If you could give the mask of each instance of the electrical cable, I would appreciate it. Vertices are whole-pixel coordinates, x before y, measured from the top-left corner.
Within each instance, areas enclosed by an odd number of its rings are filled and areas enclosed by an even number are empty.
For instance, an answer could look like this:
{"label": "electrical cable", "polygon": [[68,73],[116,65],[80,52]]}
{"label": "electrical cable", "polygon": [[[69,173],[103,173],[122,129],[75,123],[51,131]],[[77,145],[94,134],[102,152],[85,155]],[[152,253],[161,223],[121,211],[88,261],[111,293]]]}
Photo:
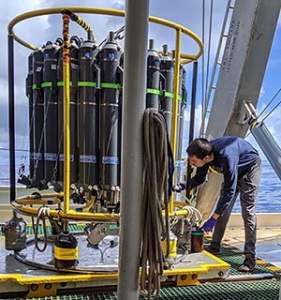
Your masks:
{"label": "electrical cable", "polygon": [[[120,39],[120,40],[124,38],[125,37],[120,35],[120,34],[125,31],[125,27],[124,25],[122,26],[118,29],[115,31],[114,32],[115,39]],[[99,47],[100,47],[106,42],[107,38],[106,38],[100,42],[98,46]]]}
{"label": "electrical cable", "polygon": [[89,33],[90,31],[91,33],[91,37],[94,42],[96,39],[94,34],[90,25],[84,21],[81,17],[67,9],[65,9],[61,11],[61,13],[69,16],[71,20],[75,22],[80,25],[83,29]]}
{"label": "electrical cable", "polygon": [[[46,224],[45,220],[47,216],[49,219],[49,207],[47,207],[43,206],[38,209],[37,219],[35,228],[34,233],[34,240],[35,246],[38,251],[43,252],[46,250],[47,246],[47,235]],[[39,239],[42,241],[43,239],[43,247],[41,248],[39,247],[38,238],[38,232],[40,219],[42,220],[43,232],[43,238]]]}
{"label": "electrical cable", "polygon": [[[158,296],[160,291],[160,277],[163,273],[165,257],[162,247],[161,240],[167,240],[167,257],[170,251],[169,246],[169,225],[168,204],[169,200],[168,173],[168,145],[165,117],[155,109],[148,108],[144,113],[143,125],[144,147],[143,189],[142,228],[142,245],[140,259],[141,268],[140,283],[140,292],[145,295],[149,300],[152,295]],[[165,216],[161,213],[165,208]]]}

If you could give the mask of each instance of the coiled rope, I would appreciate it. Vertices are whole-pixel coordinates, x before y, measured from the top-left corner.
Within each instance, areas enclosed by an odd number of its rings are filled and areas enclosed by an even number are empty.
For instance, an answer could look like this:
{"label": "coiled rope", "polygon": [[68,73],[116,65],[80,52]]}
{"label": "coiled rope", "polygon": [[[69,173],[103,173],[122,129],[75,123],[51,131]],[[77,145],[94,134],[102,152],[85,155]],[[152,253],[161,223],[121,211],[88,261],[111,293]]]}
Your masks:
{"label": "coiled rope", "polygon": [[[169,245],[169,218],[168,213],[169,191],[169,169],[169,145],[166,127],[166,123],[164,115],[154,109],[149,108],[144,112],[143,125],[144,147],[143,189],[142,226],[142,244],[140,262],[141,266],[140,283],[140,292],[145,295],[149,300],[152,295],[158,296],[160,291],[160,276],[162,275],[165,261],[165,256],[162,249],[161,240],[167,240],[167,245]],[[167,246],[167,257],[170,250]],[[165,215],[163,218],[163,209],[165,209]]]}
{"label": "coiled rope", "polygon": [[[40,252],[44,252],[46,250],[47,246],[47,235],[46,222],[46,218],[49,218],[50,215],[49,210],[50,210],[49,207],[43,206],[41,206],[38,210],[36,225],[34,229],[34,241],[36,249]],[[43,233],[43,237],[41,238],[38,237],[39,226],[40,220],[42,221]],[[42,241],[43,243],[43,244],[42,248],[39,247],[39,243],[38,240]]]}
{"label": "coiled rope", "polygon": [[[42,205],[38,210],[36,224],[35,224],[33,219],[32,219],[34,234],[34,243],[36,248],[39,252],[43,252],[47,249],[48,243],[48,238],[46,220],[48,218],[49,222],[56,231],[59,234],[62,230],[53,218],[51,217],[50,212],[50,208],[46,206]],[[39,237],[40,219],[42,222],[43,236]],[[42,249],[41,247],[40,249],[39,242],[43,243]]]}

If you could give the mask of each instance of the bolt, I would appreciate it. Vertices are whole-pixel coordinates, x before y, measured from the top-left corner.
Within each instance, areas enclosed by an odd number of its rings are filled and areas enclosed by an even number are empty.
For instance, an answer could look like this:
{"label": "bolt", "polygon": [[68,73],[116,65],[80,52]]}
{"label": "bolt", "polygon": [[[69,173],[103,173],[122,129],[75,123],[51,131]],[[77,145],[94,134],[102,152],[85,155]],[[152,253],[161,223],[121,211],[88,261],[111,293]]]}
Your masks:
{"label": "bolt", "polygon": [[52,288],[52,284],[48,283],[45,284],[45,289],[48,290],[50,290]]}
{"label": "bolt", "polygon": [[32,291],[36,291],[38,289],[38,285],[36,284],[32,284],[31,287],[30,287]]}
{"label": "bolt", "polygon": [[224,272],[223,271],[219,271],[218,274],[221,278],[224,274]]}

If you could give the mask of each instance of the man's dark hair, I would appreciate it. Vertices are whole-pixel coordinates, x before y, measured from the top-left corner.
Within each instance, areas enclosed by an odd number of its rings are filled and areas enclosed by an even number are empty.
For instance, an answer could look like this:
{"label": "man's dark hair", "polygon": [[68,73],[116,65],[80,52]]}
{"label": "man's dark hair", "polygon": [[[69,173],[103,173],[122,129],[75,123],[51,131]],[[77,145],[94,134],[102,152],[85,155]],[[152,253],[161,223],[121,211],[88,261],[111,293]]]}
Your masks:
{"label": "man's dark hair", "polygon": [[193,155],[200,159],[202,159],[206,156],[211,154],[213,150],[213,146],[212,145],[207,139],[203,138],[197,138],[192,141],[187,148],[186,151],[189,154],[187,155],[193,156]]}

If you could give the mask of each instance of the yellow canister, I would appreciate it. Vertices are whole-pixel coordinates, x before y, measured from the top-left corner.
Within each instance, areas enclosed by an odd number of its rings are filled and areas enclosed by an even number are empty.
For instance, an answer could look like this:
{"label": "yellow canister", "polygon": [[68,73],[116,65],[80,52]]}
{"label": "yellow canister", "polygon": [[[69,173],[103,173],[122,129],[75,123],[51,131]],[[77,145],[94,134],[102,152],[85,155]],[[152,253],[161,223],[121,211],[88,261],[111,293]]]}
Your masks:
{"label": "yellow canister", "polygon": [[[172,233],[174,232],[170,232],[169,236],[170,238],[169,244],[170,248],[169,250],[170,250],[168,255],[167,258],[174,258],[177,254],[177,237]],[[165,256],[166,256],[167,252],[167,240],[164,240],[161,242],[163,251]]]}

